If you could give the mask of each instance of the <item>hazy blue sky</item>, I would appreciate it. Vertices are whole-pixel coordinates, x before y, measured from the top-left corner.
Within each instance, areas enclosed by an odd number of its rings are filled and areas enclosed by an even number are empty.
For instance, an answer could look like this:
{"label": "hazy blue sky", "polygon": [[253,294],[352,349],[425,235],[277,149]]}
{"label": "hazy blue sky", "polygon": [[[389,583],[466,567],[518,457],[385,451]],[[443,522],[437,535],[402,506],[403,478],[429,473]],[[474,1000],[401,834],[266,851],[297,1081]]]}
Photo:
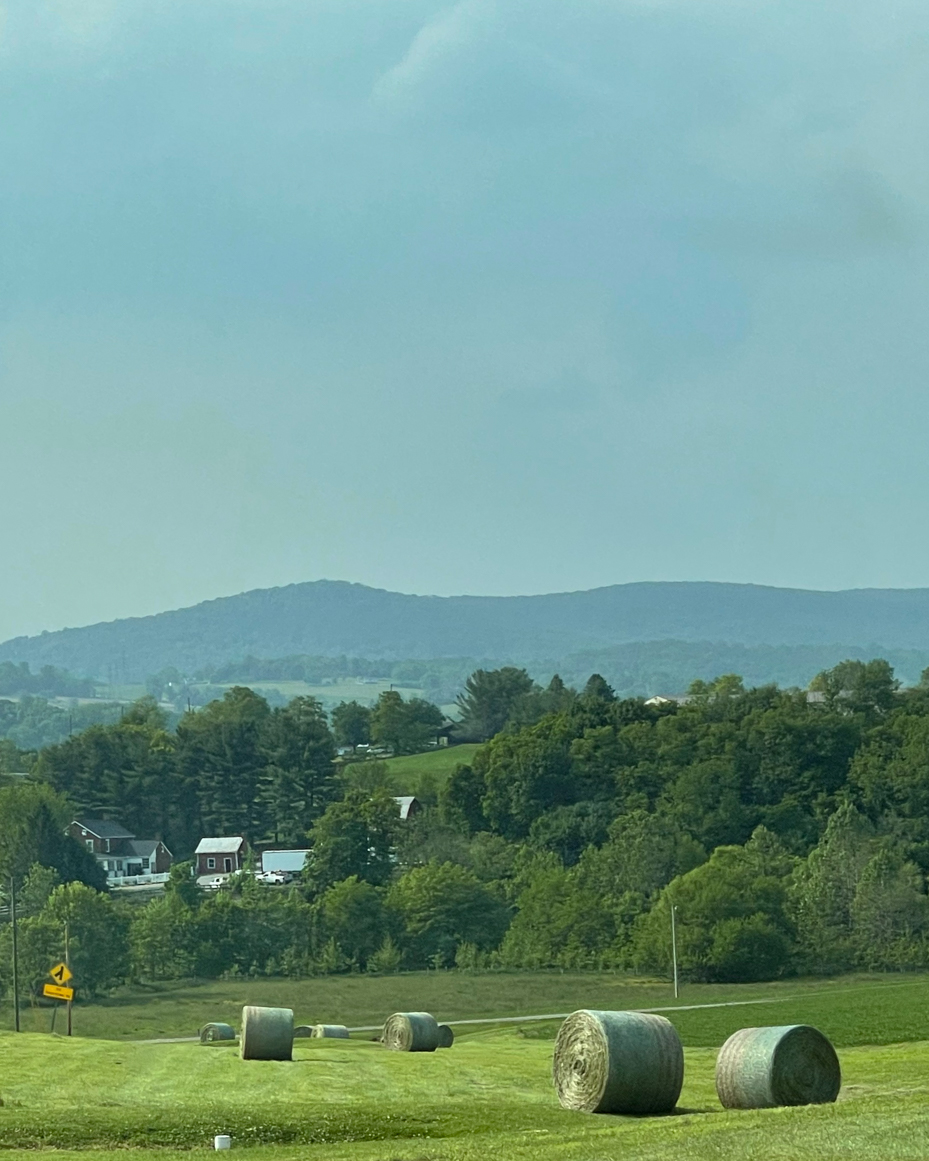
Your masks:
{"label": "hazy blue sky", "polygon": [[540,592],[646,579],[719,579],[814,587],[929,585],[929,232],[929,7],[924,0],[460,0],[4,0],[0,30],[0,480],[4,513],[0,571],[0,637],[162,609],[248,588],[330,576],[416,592]]}

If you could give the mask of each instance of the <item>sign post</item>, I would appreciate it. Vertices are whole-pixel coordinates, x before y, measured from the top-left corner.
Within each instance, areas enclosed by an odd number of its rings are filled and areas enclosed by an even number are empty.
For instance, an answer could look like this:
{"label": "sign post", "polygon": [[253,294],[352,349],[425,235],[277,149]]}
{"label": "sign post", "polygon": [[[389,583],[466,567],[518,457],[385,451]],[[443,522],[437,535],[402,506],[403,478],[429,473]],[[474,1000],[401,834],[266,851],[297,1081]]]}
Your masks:
{"label": "sign post", "polygon": [[[74,995],[74,988],[67,986],[68,982],[73,979],[73,974],[66,962],[60,962],[51,969],[50,974],[55,983],[43,985],[43,995],[48,998],[66,1002],[68,1007],[68,1034],[71,1035],[71,1006]],[[55,1019],[57,1012],[57,1004],[53,1012],[51,1031],[54,1031]]]}

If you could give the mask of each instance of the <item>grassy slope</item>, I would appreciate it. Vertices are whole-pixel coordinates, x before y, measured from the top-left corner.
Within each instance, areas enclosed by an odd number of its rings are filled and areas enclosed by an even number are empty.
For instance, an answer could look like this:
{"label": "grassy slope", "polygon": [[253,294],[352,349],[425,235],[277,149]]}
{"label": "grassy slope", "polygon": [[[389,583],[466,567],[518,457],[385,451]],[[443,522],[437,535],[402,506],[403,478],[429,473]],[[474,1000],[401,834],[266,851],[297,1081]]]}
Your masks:
{"label": "grassy slope", "polygon": [[386,764],[399,783],[408,780],[409,784],[415,787],[424,774],[432,775],[438,785],[442,785],[455,767],[459,764],[468,764],[478,749],[479,745],[464,744],[455,746],[438,748],[429,752],[388,759]]}
{"label": "grassy slope", "polygon": [[[238,1024],[243,1003],[293,1007],[299,1023],[329,1022],[360,1026],[379,1024],[391,1011],[426,1009],[446,1021],[566,1012],[582,1007],[613,1009],[664,1007],[772,998],[780,1002],[753,1006],[667,1012],[688,1046],[717,1046],[732,1031],[749,1023],[808,1022],[821,1027],[840,1045],[929,1039],[929,976],[844,977],[839,980],[784,981],[753,985],[687,985],[676,1003],[668,983],[607,973],[486,973],[430,972],[378,977],[332,976],[306,980],[272,979],[166,984],[155,987],[125,989],[108,999],[74,1006],[75,1031],[82,1036],[135,1039],[192,1035],[210,1019]],[[50,1011],[43,1008],[21,1013],[24,1029],[45,1032],[49,1029]],[[527,1024],[525,1033],[537,1039],[554,1036],[555,1023]],[[9,1004],[3,1004],[1,1027],[12,1027]]]}
{"label": "grassy slope", "polygon": [[234,1048],[203,1048],[198,1045],[144,1045],[7,1034],[0,1036],[0,1147],[53,1145],[82,1150],[83,1161],[94,1161],[115,1145],[156,1145],[165,1161],[178,1150],[205,1146],[215,1132],[230,1131],[237,1146],[255,1144],[250,1157],[272,1161],[312,1157],[349,1161],[473,1161],[492,1155],[529,1161],[601,1158],[708,1159],[737,1158],[924,1158],[929,1119],[929,1044],[842,1049],[845,1086],[837,1106],[730,1114],[719,1109],[713,1089],[714,1049],[687,1048],[685,1085],[678,1116],[662,1118],[588,1117],[559,1109],[549,1082],[551,1042],[523,1038],[517,1030],[495,1029],[463,1037],[450,1052],[416,1055],[390,1054],[372,1042],[297,1042],[294,1063],[242,1063]]}

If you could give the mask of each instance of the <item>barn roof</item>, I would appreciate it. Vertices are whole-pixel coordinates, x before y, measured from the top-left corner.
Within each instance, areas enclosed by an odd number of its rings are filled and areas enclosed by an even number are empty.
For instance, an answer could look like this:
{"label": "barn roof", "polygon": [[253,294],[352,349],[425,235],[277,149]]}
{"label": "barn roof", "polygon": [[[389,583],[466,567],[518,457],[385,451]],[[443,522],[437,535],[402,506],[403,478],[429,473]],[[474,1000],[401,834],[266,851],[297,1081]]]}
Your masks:
{"label": "barn roof", "polygon": [[415,796],[395,796],[395,800],[400,808],[400,815],[401,819],[407,819],[414,804],[419,807],[419,803]]}

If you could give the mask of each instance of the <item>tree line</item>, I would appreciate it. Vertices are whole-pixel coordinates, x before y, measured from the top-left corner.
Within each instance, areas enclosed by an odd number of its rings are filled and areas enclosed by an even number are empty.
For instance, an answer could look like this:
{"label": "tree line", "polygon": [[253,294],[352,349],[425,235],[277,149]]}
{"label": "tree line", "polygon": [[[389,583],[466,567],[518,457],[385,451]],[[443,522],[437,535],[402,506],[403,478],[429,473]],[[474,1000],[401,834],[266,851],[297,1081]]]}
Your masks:
{"label": "tree line", "polygon": [[[24,946],[45,948],[68,906],[79,944],[78,896],[86,901],[88,932],[109,907],[122,951],[108,958],[119,978],[451,967],[603,967],[665,973],[670,964],[669,909],[676,906],[680,963],[686,979],[728,981],[773,978],[791,973],[926,967],[929,960],[929,681],[902,691],[886,661],[854,661],[820,673],[808,691],[745,687],[735,675],[693,684],[684,702],[621,699],[595,674],[579,692],[554,679],[542,689],[522,670],[477,671],[461,693],[461,717],[486,743],[430,795],[421,816],[402,821],[383,763],[332,764],[339,714],[330,722],[310,698],[273,710],[248,689],[236,690],[167,731],[152,703],[143,702],[117,726],[99,727],[37,756],[32,785],[2,789],[0,794],[45,795],[40,833],[51,843],[49,817],[88,796],[141,834],[153,818],[180,833],[195,818],[194,832],[265,835],[312,850],[301,882],[271,891],[244,874],[216,893],[199,892],[184,865],[176,866],[165,898],[135,909],[95,892],[91,875],[29,837],[31,823],[21,822],[20,868],[32,891],[34,914],[24,922]],[[0,803],[0,851],[11,849]]]}
{"label": "tree line", "polygon": [[95,696],[95,684],[91,679],[75,677],[65,670],[49,665],[44,666],[36,673],[32,673],[29,664],[24,662],[19,664],[9,661],[1,661],[0,666],[0,696],[4,697],[26,695],[37,695],[47,698],[58,697],[91,698]]}

